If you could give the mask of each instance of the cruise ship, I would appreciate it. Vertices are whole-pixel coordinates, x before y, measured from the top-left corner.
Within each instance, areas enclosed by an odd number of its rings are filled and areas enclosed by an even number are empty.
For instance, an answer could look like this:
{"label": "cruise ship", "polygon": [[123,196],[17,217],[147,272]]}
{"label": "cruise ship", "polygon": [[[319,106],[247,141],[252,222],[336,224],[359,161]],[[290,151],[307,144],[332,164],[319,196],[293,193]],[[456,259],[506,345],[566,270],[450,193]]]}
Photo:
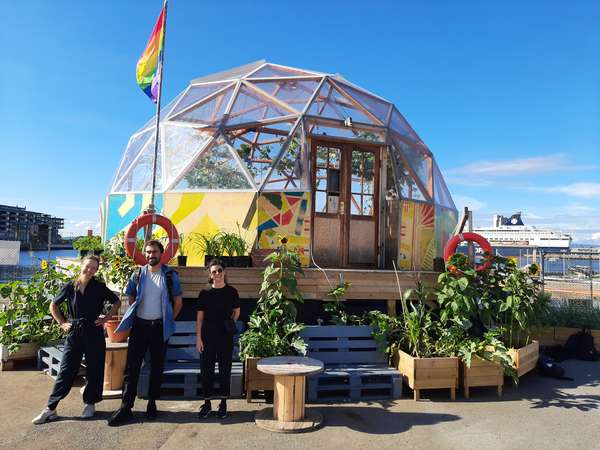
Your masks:
{"label": "cruise ship", "polygon": [[501,215],[494,215],[493,223],[493,227],[487,227],[475,228],[474,231],[487,239],[493,247],[533,247],[557,250],[569,250],[572,239],[570,235],[555,231],[535,228],[537,227],[523,224],[520,211],[507,218]]}

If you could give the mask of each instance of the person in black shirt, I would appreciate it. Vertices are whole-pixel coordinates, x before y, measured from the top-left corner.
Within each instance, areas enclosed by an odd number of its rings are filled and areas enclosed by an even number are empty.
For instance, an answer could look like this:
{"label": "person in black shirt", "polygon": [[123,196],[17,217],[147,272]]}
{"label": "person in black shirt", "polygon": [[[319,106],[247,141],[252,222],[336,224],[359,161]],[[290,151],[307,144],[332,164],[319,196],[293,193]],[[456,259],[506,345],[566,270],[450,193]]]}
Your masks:
{"label": "person in black shirt", "polygon": [[201,419],[208,417],[212,409],[210,400],[213,394],[215,363],[218,360],[219,372],[220,401],[217,416],[222,419],[227,418],[227,409],[226,400],[230,393],[230,381],[233,346],[233,339],[236,329],[235,321],[240,317],[240,303],[237,290],[226,283],[225,268],[221,260],[215,259],[209,263],[209,282],[212,286],[208,289],[202,290],[199,295],[196,330],[197,334],[197,350],[202,353],[201,364],[201,373],[203,392],[205,401],[198,414]]}
{"label": "person in black shirt", "polygon": [[[84,408],[82,418],[91,418],[95,413],[95,403],[102,401],[105,355],[105,339],[102,325],[118,311],[120,304],[118,297],[103,283],[94,278],[101,260],[96,256],[91,255],[83,258],[80,275],[75,281],[66,283],[58,294],[51,302],[50,311],[53,317],[67,335],[65,340],[63,357],[55,384],[46,408],[31,422],[35,424],[40,424],[57,417],[56,410],[59,401],[67,396],[79,371],[83,355],[86,359],[86,374],[87,382],[83,394]],[[58,306],[67,300],[69,321],[68,322]],[[105,300],[113,305],[107,315],[102,315]]]}

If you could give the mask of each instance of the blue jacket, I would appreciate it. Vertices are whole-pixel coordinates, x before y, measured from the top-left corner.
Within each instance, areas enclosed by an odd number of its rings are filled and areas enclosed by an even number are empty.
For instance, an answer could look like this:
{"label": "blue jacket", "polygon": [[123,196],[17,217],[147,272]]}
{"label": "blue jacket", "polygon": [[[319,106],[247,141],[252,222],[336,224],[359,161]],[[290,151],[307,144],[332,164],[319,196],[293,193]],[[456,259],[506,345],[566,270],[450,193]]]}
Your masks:
{"label": "blue jacket", "polygon": [[[139,279],[137,285],[135,281],[136,274],[132,275],[127,285],[126,292],[127,296],[135,296],[136,300],[132,305],[130,305],[116,331],[125,331],[131,328],[136,317],[137,308],[144,298],[144,281],[148,271],[148,265],[141,267]],[[170,301],[166,282],[162,295],[163,338],[165,343],[175,331],[175,321],[173,315],[173,306]],[[162,265],[162,270],[165,277],[167,273],[172,271],[173,288],[172,297],[182,296],[182,291],[180,281],[178,275],[173,269],[166,265]]]}

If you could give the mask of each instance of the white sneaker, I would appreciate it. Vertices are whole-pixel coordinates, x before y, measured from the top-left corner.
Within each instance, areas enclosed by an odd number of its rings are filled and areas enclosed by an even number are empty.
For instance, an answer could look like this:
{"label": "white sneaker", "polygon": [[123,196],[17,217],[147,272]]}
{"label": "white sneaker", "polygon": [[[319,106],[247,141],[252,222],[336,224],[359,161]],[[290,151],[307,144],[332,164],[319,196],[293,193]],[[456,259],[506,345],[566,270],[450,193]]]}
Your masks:
{"label": "white sneaker", "polygon": [[93,404],[85,404],[85,406],[81,415],[81,418],[85,418],[85,419],[94,417],[95,411],[95,405]]}
{"label": "white sneaker", "polygon": [[32,420],[32,424],[42,424],[50,420],[57,418],[56,410],[50,410],[47,406],[41,413]]}

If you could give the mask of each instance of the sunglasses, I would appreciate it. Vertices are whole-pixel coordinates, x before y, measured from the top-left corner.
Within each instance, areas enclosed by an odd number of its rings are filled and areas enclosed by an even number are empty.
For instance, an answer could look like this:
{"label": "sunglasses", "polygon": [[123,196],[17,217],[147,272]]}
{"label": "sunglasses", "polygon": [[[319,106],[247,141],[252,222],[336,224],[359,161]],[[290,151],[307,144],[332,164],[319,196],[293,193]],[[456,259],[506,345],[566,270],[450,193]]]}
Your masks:
{"label": "sunglasses", "polygon": [[212,271],[210,271],[212,272],[210,273],[214,275],[219,274],[223,272],[223,269],[220,268]]}

